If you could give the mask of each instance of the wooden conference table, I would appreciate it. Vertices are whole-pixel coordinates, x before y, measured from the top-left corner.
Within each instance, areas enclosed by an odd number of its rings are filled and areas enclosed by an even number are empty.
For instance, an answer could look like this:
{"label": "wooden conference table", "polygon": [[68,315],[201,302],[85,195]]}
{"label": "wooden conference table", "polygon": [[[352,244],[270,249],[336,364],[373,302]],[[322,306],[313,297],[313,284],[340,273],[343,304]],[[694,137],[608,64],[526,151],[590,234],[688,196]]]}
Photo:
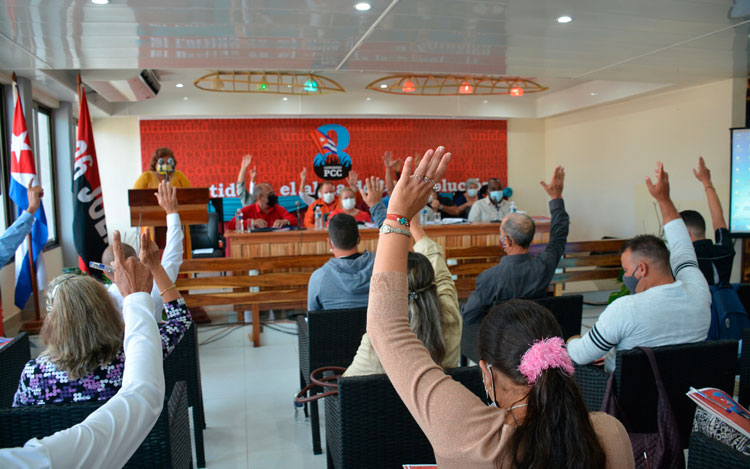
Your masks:
{"label": "wooden conference table", "polygon": [[[227,245],[228,257],[239,258],[261,258],[281,256],[312,255],[322,255],[330,253],[327,230],[284,231],[243,233],[231,231],[224,234]],[[499,223],[486,223],[470,224],[461,224],[425,225],[424,228],[428,236],[446,249],[499,245]],[[378,236],[378,228],[361,228],[359,251],[368,250],[372,252],[376,251]],[[536,233],[532,244],[545,243],[549,240],[550,221],[548,217],[534,217],[536,225]]]}

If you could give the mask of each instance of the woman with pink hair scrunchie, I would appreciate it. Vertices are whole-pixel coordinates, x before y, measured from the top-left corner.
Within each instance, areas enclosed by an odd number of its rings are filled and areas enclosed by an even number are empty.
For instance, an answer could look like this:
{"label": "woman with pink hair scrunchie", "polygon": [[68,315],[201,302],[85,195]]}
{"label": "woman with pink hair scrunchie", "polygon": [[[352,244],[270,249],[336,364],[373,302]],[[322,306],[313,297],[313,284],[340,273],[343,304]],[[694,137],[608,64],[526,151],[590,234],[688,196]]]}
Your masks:
{"label": "woman with pink hair scrunchie", "polygon": [[411,156],[405,160],[401,176],[392,193],[388,208],[389,216],[381,230],[371,278],[367,322],[367,333],[385,372],[405,405],[427,437],[434,451],[438,467],[459,467],[466,469],[494,467],[574,468],[634,468],[634,458],[629,438],[622,424],[608,414],[588,412],[572,374],[572,364],[560,337],[560,327],[551,313],[536,303],[525,300],[510,300],[492,309],[481,324],[478,345],[481,371],[490,407],[467,388],[446,375],[411,329],[408,320],[407,253],[411,245],[410,232],[403,227],[424,207],[434,184],[444,176],[451,157],[443,147],[427,151],[417,166]]}

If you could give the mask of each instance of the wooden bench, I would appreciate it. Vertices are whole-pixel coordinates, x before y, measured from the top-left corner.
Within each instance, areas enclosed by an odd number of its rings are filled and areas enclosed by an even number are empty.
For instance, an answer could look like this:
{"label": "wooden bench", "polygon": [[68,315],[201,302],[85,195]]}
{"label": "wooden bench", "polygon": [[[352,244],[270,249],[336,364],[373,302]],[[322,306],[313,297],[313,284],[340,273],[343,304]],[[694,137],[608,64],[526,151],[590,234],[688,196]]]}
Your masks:
{"label": "wooden bench", "polygon": [[[558,265],[562,272],[556,273],[550,282],[553,287],[555,296],[561,295],[565,283],[617,278],[621,270],[620,263],[620,250],[625,240],[620,239],[599,240],[567,243],[563,257]],[[446,258],[449,268],[455,280],[459,298],[467,298],[475,288],[476,277],[484,271],[496,265],[505,254],[500,245],[489,247],[478,247],[446,249]],[[545,249],[546,244],[532,244],[530,248],[530,255],[537,255]]]}
{"label": "wooden bench", "polygon": [[[213,258],[184,260],[180,270],[180,274],[189,274],[189,278],[179,278],[175,284],[182,293],[188,307],[227,305],[233,305],[237,312],[238,321],[243,321],[243,309],[252,308],[253,331],[251,339],[255,347],[260,346],[260,311],[275,309],[307,309],[307,287],[311,273],[330,259],[331,255],[308,255],[259,258],[252,259],[242,258]],[[193,273],[218,273],[231,275],[192,278]],[[249,271],[257,271],[258,275],[249,275]],[[230,291],[215,291],[218,289],[233,289]],[[253,286],[259,291],[248,291]]]}

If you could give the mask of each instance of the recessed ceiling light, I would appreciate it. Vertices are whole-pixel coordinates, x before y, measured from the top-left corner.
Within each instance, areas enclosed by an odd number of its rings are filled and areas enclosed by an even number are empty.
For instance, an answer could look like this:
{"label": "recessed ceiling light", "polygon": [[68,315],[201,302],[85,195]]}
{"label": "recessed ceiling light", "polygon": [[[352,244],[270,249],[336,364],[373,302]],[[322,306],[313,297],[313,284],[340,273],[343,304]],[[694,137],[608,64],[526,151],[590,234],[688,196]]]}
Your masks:
{"label": "recessed ceiling light", "polygon": [[372,6],[368,3],[366,2],[360,2],[355,5],[355,9],[356,9],[359,11],[368,11],[371,7]]}
{"label": "recessed ceiling light", "polygon": [[182,88],[184,85],[181,83],[177,83],[175,86],[178,88]]}
{"label": "recessed ceiling light", "polygon": [[595,92],[590,92],[590,94],[589,92],[590,96],[595,96],[598,94]]}
{"label": "recessed ceiling light", "polygon": [[483,103],[486,104],[488,103],[488,100],[484,99],[486,100],[483,100]]}
{"label": "recessed ceiling light", "polygon": [[288,101],[288,97],[283,97],[282,100],[284,101]]}
{"label": "recessed ceiling light", "polygon": [[91,0],[92,2],[93,3],[99,5],[105,5],[109,3],[109,0]]}
{"label": "recessed ceiling light", "polygon": [[187,101],[189,98],[188,97],[184,97],[183,100]]}
{"label": "recessed ceiling light", "polygon": [[386,84],[381,84],[380,87],[382,89],[384,89],[388,87],[388,85]]}
{"label": "recessed ceiling light", "polygon": [[565,15],[557,18],[557,22],[562,24],[569,23],[573,20],[572,19],[570,16]]}
{"label": "recessed ceiling light", "polygon": [[367,96],[366,101],[371,101],[371,99],[372,98],[368,97]]}

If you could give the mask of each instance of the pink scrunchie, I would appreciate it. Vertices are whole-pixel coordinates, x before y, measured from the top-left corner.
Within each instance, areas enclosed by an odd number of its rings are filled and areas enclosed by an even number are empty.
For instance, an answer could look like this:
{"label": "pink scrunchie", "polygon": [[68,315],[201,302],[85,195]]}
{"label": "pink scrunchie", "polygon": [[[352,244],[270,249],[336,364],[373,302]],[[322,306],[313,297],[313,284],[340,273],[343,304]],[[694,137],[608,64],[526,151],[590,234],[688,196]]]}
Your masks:
{"label": "pink scrunchie", "polygon": [[565,346],[563,339],[559,337],[552,337],[550,338],[536,341],[524,354],[520,363],[519,370],[527,379],[528,384],[534,385],[542,372],[550,368],[560,368],[569,376],[574,374],[574,366]]}

